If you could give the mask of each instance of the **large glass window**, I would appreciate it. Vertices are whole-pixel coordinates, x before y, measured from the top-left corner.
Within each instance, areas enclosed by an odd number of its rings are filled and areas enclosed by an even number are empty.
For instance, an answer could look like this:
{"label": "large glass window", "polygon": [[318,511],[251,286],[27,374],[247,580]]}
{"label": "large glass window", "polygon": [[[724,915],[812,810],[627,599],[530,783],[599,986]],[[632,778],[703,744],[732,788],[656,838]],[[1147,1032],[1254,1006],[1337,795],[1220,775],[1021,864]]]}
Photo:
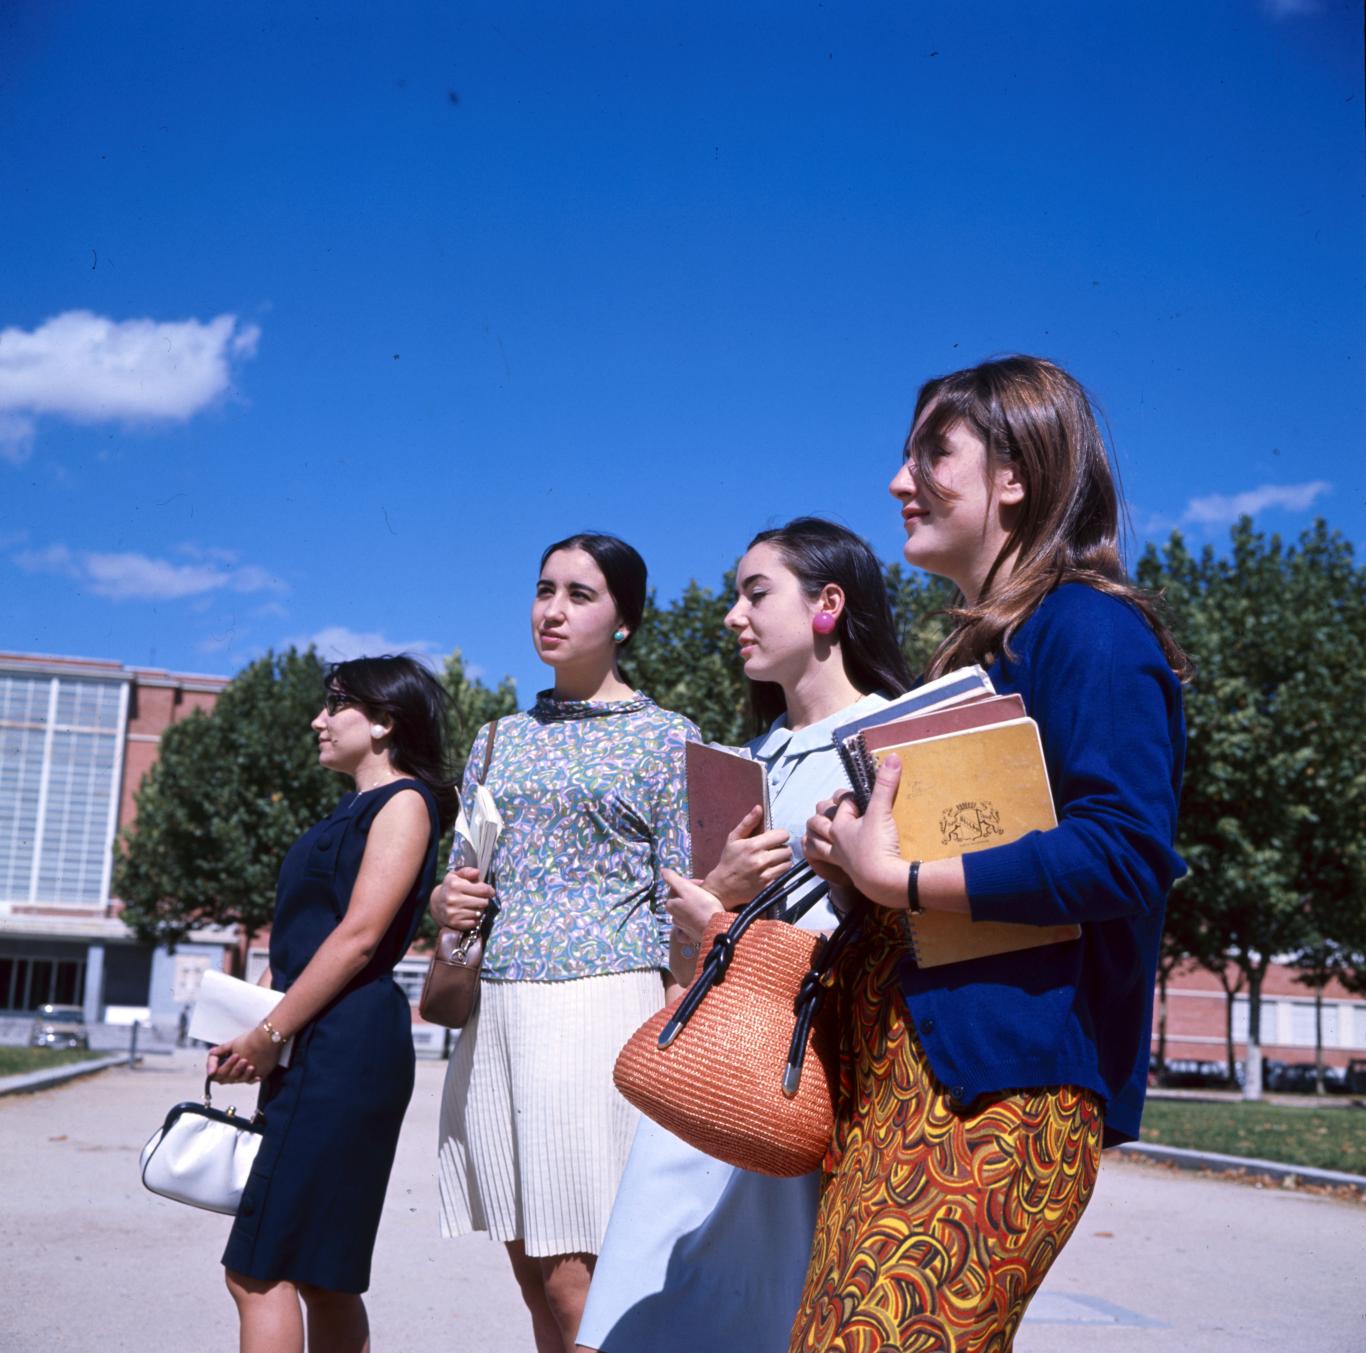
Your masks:
{"label": "large glass window", "polygon": [[104,903],[127,689],[122,682],[84,678],[31,676],[0,673],[0,901],[85,906]]}
{"label": "large glass window", "polygon": [[73,1005],[83,1005],[85,984],[85,961],[80,959],[0,957],[0,1009],[18,1012],[30,1011],[46,1003]]}

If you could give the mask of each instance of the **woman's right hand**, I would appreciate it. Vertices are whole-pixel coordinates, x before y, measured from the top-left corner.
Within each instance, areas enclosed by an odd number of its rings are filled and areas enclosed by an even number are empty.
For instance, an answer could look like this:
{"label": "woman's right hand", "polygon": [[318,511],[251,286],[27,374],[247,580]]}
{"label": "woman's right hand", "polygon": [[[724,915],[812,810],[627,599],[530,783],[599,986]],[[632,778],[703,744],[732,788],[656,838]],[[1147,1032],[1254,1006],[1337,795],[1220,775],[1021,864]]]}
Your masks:
{"label": "woman's right hand", "polygon": [[459,931],[466,931],[476,928],[481,922],[494,894],[493,886],[479,881],[478,871],[470,866],[449,871],[431,894],[429,902],[430,913],[439,925]]}
{"label": "woman's right hand", "polygon": [[763,808],[755,805],[728,835],[720,860],[703,881],[703,886],[731,910],[741,907],[757,894],[764,885],[778,878],[793,862],[789,832],[780,829],[762,830]]}

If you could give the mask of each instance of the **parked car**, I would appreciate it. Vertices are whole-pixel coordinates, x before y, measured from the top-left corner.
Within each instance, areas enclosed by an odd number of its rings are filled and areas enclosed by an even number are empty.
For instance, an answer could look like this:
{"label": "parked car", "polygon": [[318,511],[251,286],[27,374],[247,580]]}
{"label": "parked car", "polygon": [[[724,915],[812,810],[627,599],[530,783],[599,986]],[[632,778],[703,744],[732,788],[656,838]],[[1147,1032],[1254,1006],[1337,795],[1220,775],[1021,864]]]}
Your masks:
{"label": "parked car", "polygon": [[1354,1095],[1366,1095],[1366,1058],[1351,1058],[1345,1071],[1344,1084],[1345,1092]]}
{"label": "parked car", "polygon": [[31,1029],[29,1042],[31,1047],[74,1048],[89,1049],[89,1036],[82,1007],[65,1005],[45,1004],[38,1008]]}
{"label": "parked car", "polygon": [[1223,1062],[1192,1059],[1169,1059],[1166,1064],[1166,1071],[1162,1081],[1163,1085],[1170,1088],[1226,1088],[1228,1083],[1226,1068]]}

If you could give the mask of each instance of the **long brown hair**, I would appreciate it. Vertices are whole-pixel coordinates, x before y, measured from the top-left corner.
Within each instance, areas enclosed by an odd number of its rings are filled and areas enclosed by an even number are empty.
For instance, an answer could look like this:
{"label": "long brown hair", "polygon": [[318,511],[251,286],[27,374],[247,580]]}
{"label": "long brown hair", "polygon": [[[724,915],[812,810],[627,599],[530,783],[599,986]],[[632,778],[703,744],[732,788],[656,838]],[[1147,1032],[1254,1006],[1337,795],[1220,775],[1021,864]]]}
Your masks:
{"label": "long brown hair", "polygon": [[962,604],[950,611],[958,623],[932,656],[927,675],[935,676],[960,665],[1010,655],[1010,638],[1050,591],[1065,582],[1081,582],[1132,604],[1149,623],[1173,671],[1184,680],[1190,678],[1190,664],[1163,618],[1160,598],[1137,587],[1125,575],[1119,544],[1119,501],[1109,457],[1088,394],[1074,378],[1047,359],[1018,355],[999,359],[928,381],[920,390],[905,450],[917,481],[932,495],[944,500],[955,496],[933,476],[934,455],[950,428],[961,423],[985,443],[988,483],[1000,462],[1010,463],[1026,489],[1013,528],[989,570],[975,605]]}

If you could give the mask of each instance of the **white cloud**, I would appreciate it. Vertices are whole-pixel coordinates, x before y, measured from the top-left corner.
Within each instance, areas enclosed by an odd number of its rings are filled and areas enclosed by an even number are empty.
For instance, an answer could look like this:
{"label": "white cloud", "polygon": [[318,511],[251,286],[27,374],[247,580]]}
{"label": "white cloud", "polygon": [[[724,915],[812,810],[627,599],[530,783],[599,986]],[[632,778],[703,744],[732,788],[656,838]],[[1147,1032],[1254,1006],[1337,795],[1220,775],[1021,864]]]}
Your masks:
{"label": "white cloud", "polygon": [[322,658],[329,661],[344,661],[355,657],[407,653],[426,660],[439,651],[439,645],[429,640],[394,641],[379,632],[355,631],[343,626],[326,626],[310,635],[295,636],[284,640],[283,647],[294,646],[301,649],[314,646]]}
{"label": "white cloud", "polygon": [[1276,507],[1292,511],[1305,511],[1322,495],[1331,491],[1332,486],[1328,481],[1317,480],[1295,485],[1265,485],[1233,495],[1214,494],[1190,499],[1181,520],[1186,523],[1215,525],[1229,523],[1244,515],[1254,517],[1267,508]]}
{"label": "white cloud", "polygon": [[31,454],[36,430],[34,420],[26,415],[0,412],[0,459],[17,465],[26,461]]}
{"label": "white cloud", "polygon": [[25,572],[55,574],[72,578],[100,596],[119,601],[131,600],[152,601],[177,600],[222,590],[238,593],[286,592],[285,583],[257,565],[236,565],[233,555],[210,562],[182,564],[133,552],[104,553],[72,550],[62,543],[41,549],[22,551],[13,558]]}
{"label": "white cloud", "polygon": [[38,416],[58,416],[81,422],[158,420],[183,421],[203,410],[230,388],[233,364],[253,356],[261,333],[257,325],[241,325],[231,313],[206,322],[193,319],[160,323],[149,318],[118,321],[77,309],[53,317],[31,332],[12,327],[0,330],[0,457],[18,463],[31,452]]}

